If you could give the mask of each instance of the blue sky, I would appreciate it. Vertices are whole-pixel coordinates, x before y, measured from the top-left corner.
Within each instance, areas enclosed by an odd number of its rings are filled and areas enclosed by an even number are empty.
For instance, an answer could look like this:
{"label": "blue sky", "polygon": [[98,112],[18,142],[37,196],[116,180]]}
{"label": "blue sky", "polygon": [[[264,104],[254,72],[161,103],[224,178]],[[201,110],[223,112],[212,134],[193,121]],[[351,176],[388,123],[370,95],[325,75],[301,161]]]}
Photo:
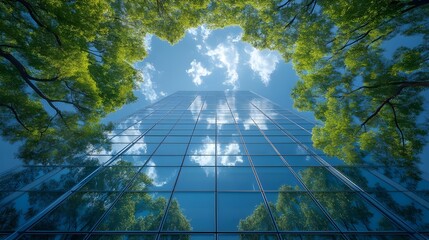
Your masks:
{"label": "blue sky", "polygon": [[[120,111],[110,114],[105,120],[116,121],[125,115],[130,114],[140,108],[160,99],[164,96],[181,90],[196,91],[221,90],[219,91],[250,90],[266,97],[285,108],[292,109],[292,100],[290,96],[290,91],[298,79],[290,63],[285,63],[276,51],[254,49],[250,44],[241,41],[242,31],[240,27],[229,27],[222,29],[210,30],[203,26],[188,30],[185,37],[174,46],[154,36],[146,36],[145,41],[149,54],[147,58],[135,64],[136,68],[140,70],[145,80],[141,85],[141,89],[135,92],[139,99],[134,103],[123,107]],[[311,113],[304,113],[305,117],[312,118]]]}
{"label": "blue sky", "polygon": [[[149,54],[143,61],[135,63],[135,67],[139,69],[145,80],[135,92],[138,98],[136,102],[126,105],[119,110],[107,116],[104,122],[111,121],[115,122],[160,99],[165,96],[181,90],[196,91],[219,90],[223,91],[242,90],[249,90],[266,97],[286,109],[293,110],[293,102],[290,93],[298,78],[290,63],[285,63],[277,52],[265,50],[260,51],[254,48],[249,44],[241,41],[242,31],[240,27],[228,27],[223,29],[209,30],[204,25],[197,28],[188,30],[185,37],[174,45],[160,39],[155,36],[147,35],[144,40]],[[14,155],[18,145],[12,145],[0,140],[1,155],[0,160],[0,173],[19,164]],[[384,45],[386,57],[391,57],[394,49],[401,45],[414,46],[421,40],[402,38],[387,41]],[[307,112],[298,113],[308,119],[313,119],[312,114]],[[421,156],[423,161],[429,154],[428,145]],[[422,168],[429,173],[429,160],[426,160]]]}

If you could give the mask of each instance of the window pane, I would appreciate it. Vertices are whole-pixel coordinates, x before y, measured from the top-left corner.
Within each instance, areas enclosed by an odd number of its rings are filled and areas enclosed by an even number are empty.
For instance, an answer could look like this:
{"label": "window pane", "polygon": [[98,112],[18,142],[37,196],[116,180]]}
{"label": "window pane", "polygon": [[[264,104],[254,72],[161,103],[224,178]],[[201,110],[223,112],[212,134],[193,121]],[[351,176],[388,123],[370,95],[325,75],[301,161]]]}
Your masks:
{"label": "window pane", "polygon": [[[143,175],[149,179],[149,185],[145,182],[136,182],[132,185],[138,185],[145,190],[155,191],[162,190],[171,191],[173,187],[177,177],[178,171],[178,167],[152,167],[148,166],[143,168],[141,173],[137,173],[140,175]],[[144,184],[144,186],[141,185]]]}
{"label": "window pane", "polygon": [[176,188],[177,191],[214,191],[214,183],[215,185],[214,176],[215,171],[214,167],[183,167],[180,173]]}
{"label": "window pane", "polygon": [[315,191],[350,191],[350,189],[341,181],[331,173],[323,167],[292,167],[295,171],[301,178],[303,182],[310,190]]}
{"label": "window pane", "polygon": [[48,230],[71,231],[89,231],[101,216],[110,206],[117,195],[117,193],[105,192],[76,192],[66,200],[57,208],[46,216],[31,229],[34,230]]}
{"label": "window pane", "polygon": [[251,156],[251,159],[255,167],[256,166],[285,166],[285,164],[279,156],[275,155],[276,156]]}
{"label": "window pane", "polygon": [[198,193],[200,192],[191,193],[187,192],[183,193],[175,193],[174,195],[168,211],[166,220],[163,229],[165,231],[215,231],[214,218],[214,193]]}
{"label": "window pane", "polygon": [[90,181],[83,186],[82,190],[85,191],[99,190],[100,191],[121,191],[129,182],[135,175],[140,168],[141,167],[122,167],[116,166],[118,167],[106,167],[101,171],[96,174]]}
{"label": "window pane", "polygon": [[114,162],[119,161],[121,161],[126,162],[134,166],[143,166],[146,162],[149,157],[150,156],[140,156],[142,155],[136,156],[129,155],[127,156],[121,156]]}
{"label": "window pane", "polygon": [[315,193],[315,198],[319,201],[342,230],[351,231],[394,231],[398,229],[392,222],[383,215],[373,206],[369,204],[358,195],[359,194],[348,192],[337,192],[335,193]]}
{"label": "window pane", "polygon": [[218,227],[219,231],[274,231],[274,226],[268,212],[264,204],[262,197],[260,193],[253,193],[243,192],[239,193],[221,192],[218,195]]}
{"label": "window pane", "polygon": [[186,151],[187,145],[188,144],[161,144],[154,154],[157,155],[184,155]]}
{"label": "window pane", "polygon": [[222,191],[223,190],[255,190],[255,191],[259,190],[256,180],[252,171],[250,167],[219,167],[217,172],[218,176],[218,190]]}
{"label": "window pane", "polygon": [[335,230],[333,226],[328,219],[306,192],[278,192],[276,193],[266,193],[267,199],[269,201],[269,205],[274,216],[279,230],[288,231],[331,231]]}
{"label": "window pane", "polygon": [[249,162],[247,156],[218,156],[217,159],[217,166],[249,166]]}
{"label": "window pane", "polygon": [[158,230],[160,223],[165,211],[170,194],[169,193],[155,192],[147,192],[137,193],[124,193],[115,204],[97,228],[97,230],[120,231],[141,231]]}
{"label": "window pane", "polygon": [[270,144],[246,144],[246,146],[248,150],[250,155],[277,155],[277,153]]}
{"label": "window pane", "polygon": [[287,167],[256,167],[256,170],[261,183],[264,190],[285,191],[294,191],[303,190],[302,186],[292,173]]}
{"label": "window pane", "polygon": [[282,156],[283,155],[304,155],[309,153],[302,147],[298,144],[292,143],[286,144],[276,143],[275,146]]}
{"label": "window pane", "polygon": [[186,156],[184,162],[184,166],[215,166],[215,157],[213,153],[213,156],[207,155],[188,156]]}
{"label": "window pane", "polygon": [[290,166],[320,166],[319,162],[318,162],[312,157],[308,155],[297,156],[299,155],[292,156],[288,155],[290,156],[283,156],[285,160],[289,163]]}
{"label": "window pane", "polygon": [[167,156],[157,156],[155,155],[151,157],[148,164],[150,166],[180,166],[182,162],[183,156],[173,156],[175,155]]}
{"label": "window pane", "polygon": [[147,143],[149,144],[143,143],[136,143],[123,153],[123,155],[151,155],[155,150],[158,146],[158,144],[153,144]]}

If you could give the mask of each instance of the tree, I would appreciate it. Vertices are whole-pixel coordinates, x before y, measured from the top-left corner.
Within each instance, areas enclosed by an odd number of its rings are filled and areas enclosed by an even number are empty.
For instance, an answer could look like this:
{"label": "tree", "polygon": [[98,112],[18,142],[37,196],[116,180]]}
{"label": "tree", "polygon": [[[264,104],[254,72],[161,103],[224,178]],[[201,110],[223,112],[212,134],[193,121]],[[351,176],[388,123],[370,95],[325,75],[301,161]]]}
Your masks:
{"label": "tree", "polygon": [[[3,111],[0,117],[0,134],[11,142],[23,142],[19,155],[26,162],[41,162],[45,164],[60,158],[56,156],[61,149],[50,152],[52,144],[56,142],[69,142],[71,146],[78,143],[82,146],[104,144],[105,138],[104,133],[110,129],[98,124],[101,118],[125,104],[135,100],[133,91],[142,79],[141,75],[133,66],[134,62],[147,56],[142,39],[147,33],[153,33],[174,43],[183,37],[186,29],[200,24],[199,19],[209,1],[202,1],[191,3],[180,1],[165,3],[161,1],[148,1],[144,3],[136,1],[115,1],[101,0],[88,3],[45,0],[33,1],[20,0],[14,1],[8,0],[0,2],[0,28],[2,33],[0,37],[0,88],[0,107]],[[76,136],[85,136],[81,140],[77,140]],[[71,155],[80,152],[75,148]],[[82,147],[80,153],[87,149]]]}
{"label": "tree", "polygon": [[[423,6],[428,1],[392,2],[377,2],[376,5],[354,3],[346,8],[344,3],[326,4],[322,1],[320,7],[324,17],[328,18],[334,31],[326,39],[331,38],[328,44],[322,45],[322,55],[309,63],[308,59],[314,59],[314,55],[310,55],[303,50],[296,49],[292,57],[300,79],[292,94],[296,107],[301,110],[313,111],[322,124],[313,129],[313,140],[315,147],[322,149],[325,153],[339,157],[352,164],[360,162],[365,159],[385,164],[403,166],[415,170],[418,163],[418,155],[425,143],[424,138],[427,134],[428,126],[417,122],[423,110],[423,99],[420,93],[429,86],[428,77],[428,29],[422,26],[427,25],[427,7]],[[422,36],[422,43],[412,48],[399,46],[391,60],[385,59],[380,46],[382,42],[401,35],[410,36]],[[418,172],[414,173],[410,170],[411,177],[418,178]],[[309,34],[305,38],[311,38],[315,35]]]}

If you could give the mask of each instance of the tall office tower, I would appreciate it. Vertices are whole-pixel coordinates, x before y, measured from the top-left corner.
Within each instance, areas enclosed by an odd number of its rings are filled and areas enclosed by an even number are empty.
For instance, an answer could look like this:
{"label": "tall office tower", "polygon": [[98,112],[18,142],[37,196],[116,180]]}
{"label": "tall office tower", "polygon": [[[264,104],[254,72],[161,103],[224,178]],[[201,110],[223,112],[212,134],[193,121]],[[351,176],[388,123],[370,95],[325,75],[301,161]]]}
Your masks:
{"label": "tall office tower", "polygon": [[141,110],[119,122],[111,134],[111,148],[95,147],[85,155],[47,166],[24,166],[1,176],[0,231],[5,239],[24,238],[59,239],[63,238],[92,239],[321,239],[423,239],[429,235],[428,186],[423,183],[409,184],[400,166],[378,166],[376,162],[350,166],[337,159],[326,156],[312,147],[311,140],[312,123],[287,110],[283,110],[268,100],[253,93],[252,92],[177,92]]}

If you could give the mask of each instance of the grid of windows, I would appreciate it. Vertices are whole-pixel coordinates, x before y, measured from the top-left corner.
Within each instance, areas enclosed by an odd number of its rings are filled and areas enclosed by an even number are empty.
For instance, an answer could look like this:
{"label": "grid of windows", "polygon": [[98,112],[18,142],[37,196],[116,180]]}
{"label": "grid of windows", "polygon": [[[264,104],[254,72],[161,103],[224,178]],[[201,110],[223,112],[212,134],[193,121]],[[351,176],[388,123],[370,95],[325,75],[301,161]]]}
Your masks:
{"label": "grid of windows", "polygon": [[400,166],[388,167],[366,162],[351,167],[338,159],[327,156],[311,146],[311,130],[314,124],[287,110],[283,110],[266,99],[250,92],[238,91],[234,92],[177,92],[119,122],[110,134],[111,146],[95,148],[73,163],[51,166],[24,166],[0,177],[0,238],[52,238],[71,237],[80,239],[101,238],[186,239],[190,238],[205,239],[315,239],[384,239],[423,238],[429,234],[429,184],[424,181],[408,184],[397,177],[403,170]]}

